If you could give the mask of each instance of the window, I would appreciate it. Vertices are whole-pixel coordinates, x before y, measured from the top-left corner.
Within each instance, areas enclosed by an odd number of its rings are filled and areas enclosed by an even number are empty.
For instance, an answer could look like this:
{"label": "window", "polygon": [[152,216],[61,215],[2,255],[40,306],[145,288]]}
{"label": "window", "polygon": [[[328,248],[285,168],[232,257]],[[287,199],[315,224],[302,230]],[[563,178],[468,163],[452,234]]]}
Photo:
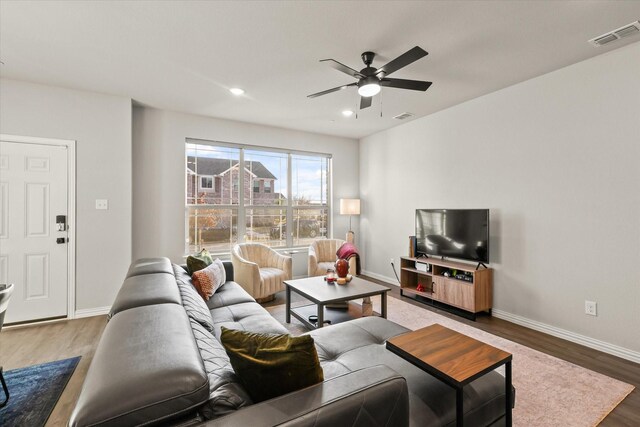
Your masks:
{"label": "window", "polygon": [[211,177],[202,176],[201,179],[201,183],[200,185],[201,189],[213,189],[213,178]]}
{"label": "window", "polygon": [[272,247],[287,247],[308,245],[315,239],[328,237],[329,211],[330,155],[299,153],[240,146],[230,144],[187,140],[186,146],[185,251],[190,254],[206,247],[211,252],[228,252],[233,244],[240,242],[259,242]]}

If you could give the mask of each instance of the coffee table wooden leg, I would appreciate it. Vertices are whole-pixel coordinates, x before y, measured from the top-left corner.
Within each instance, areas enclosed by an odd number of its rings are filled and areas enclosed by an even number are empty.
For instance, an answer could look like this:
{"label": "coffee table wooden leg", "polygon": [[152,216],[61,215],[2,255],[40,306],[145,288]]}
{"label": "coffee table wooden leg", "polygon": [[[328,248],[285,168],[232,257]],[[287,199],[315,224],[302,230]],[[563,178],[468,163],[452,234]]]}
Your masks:
{"label": "coffee table wooden leg", "polygon": [[456,387],[456,426],[458,427],[462,427],[464,424],[463,398],[463,389],[462,387],[458,387],[457,389]]}
{"label": "coffee table wooden leg", "polygon": [[285,319],[286,323],[290,323],[291,321],[291,312],[290,314],[291,308],[291,290],[289,286],[286,286],[286,312]]}
{"label": "coffee table wooden leg", "polygon": [[506,427],[512,427],[512,404],[511,406],[512,398],[512,362],[508,361],[505,365],[505,388],[506,386],[505,394],[506,404],[505,409]]}
{"label": "coffee table wooden leg", "polygon": [[317,304],[317,324],[316,328],[322,328],[324,325],[324,305],[320,304]]}
{"label": "coffee table wooden leg", "polygon": [[387,318],[387,292],[383,292],[381,295],[381,315],[383,318]]}

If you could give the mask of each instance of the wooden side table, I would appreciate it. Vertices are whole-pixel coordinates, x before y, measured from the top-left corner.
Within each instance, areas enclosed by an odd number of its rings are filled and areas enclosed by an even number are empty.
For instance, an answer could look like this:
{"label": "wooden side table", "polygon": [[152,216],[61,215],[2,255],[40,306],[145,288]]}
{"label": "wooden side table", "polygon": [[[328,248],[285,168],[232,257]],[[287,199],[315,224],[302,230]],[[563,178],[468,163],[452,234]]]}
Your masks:
{"label": "wooden side table", "polygon": [[386,345],[387,349],[413,364],[452,387],[456,389],[456,426],[464,426],[463,389],[465,385],[505,364],[505,419],[507,427],[512,425],[512,354],[499,349],[437,324],[391,338]]}

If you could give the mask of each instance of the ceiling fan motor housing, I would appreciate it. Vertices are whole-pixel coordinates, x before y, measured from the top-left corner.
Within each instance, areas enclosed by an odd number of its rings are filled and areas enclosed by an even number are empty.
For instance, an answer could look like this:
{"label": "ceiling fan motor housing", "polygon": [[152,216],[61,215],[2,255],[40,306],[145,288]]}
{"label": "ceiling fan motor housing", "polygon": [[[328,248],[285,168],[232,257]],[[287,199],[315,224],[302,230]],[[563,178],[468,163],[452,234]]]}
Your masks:
{"label": "ceiling fan motor housing", "polygon": [[375,56],[375,53],[370,51],[368,51],[361,54],[361,57],[363,61],[367,66],[368,68],[371,65]]}

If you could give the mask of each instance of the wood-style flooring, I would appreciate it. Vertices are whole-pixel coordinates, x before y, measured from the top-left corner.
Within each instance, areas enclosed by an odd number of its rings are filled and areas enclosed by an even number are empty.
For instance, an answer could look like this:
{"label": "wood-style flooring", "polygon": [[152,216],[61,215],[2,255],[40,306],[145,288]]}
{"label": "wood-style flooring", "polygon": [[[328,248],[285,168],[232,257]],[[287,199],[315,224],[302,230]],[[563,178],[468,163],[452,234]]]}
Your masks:
{"label": "wood-style flooring", "polygon": [[[0,364],[7,370],[82,355],[80,362],[47,423],[47,426],[65,426],[71,413],[96,347],[106,323],[106,316],[95,317],[8,328],[3,329],[0,335]],[[636,389],[604,419],[601,426],[640,426],[640,365],[629,361],[523,327],[503,320],[488,316],[481,316],[474,322],[413,300],[409,298],[400,296],[398,287],[388,286],[392,289],[389,295],[462,322],[545,353],[634,385]],[[277,295],[275,300],[265,305],[269,306],[284,304],[284,291]],[[367,278],[372,281],[383,284],[375,279]]]}

